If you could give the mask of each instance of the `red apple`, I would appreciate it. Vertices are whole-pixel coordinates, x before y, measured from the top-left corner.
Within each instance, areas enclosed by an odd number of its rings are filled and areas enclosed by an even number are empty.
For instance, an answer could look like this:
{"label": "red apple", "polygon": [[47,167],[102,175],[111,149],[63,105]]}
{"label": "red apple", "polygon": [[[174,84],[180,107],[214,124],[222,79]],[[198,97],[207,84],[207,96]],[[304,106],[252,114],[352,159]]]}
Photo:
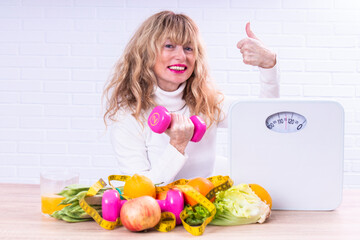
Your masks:
{"label": "red apple", "polygon": [[140,196],[142,197],[135,198],[128,201],[122,206],[120,213],[120,218],[122,223],[128,230],[133,231],[140,231],[154,227],[160,220],[161,216],[161,210],[159,205],[155,199],[149,196]]}

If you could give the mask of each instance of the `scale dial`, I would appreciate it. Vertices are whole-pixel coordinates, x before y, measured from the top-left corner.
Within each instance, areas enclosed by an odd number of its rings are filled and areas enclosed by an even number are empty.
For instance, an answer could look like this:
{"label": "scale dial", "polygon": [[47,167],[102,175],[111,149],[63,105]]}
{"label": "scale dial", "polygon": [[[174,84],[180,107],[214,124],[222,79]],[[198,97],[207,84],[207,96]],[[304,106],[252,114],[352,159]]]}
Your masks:
{"label": "scale dial", "polygon": [[271,115],[265,121],[267,128],[273,131],[281,133],[288,133],[297,132],[303,129],[306,125],[307,121],[305,117],[300,114],[293,112],[279,112]]}

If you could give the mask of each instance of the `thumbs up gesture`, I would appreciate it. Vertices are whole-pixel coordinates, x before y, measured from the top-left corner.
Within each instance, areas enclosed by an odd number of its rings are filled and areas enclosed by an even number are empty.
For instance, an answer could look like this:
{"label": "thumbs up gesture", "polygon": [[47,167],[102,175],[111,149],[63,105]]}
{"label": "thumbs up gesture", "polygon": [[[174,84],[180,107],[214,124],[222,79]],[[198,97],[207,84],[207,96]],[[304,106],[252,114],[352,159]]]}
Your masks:
{"label": "thumbs up gesture", "polygon": [[257,66],[264,68],[271,68],[275,66],[276,62],[276,54],[264,46],[262,42],[255,35],[250,28],[250,23],[249,21],[246,25],[246,33],[248,37],[241,40],[237,43],[237,47],[239,48],[241,53],[243,56],[243,62],[250,65]]}

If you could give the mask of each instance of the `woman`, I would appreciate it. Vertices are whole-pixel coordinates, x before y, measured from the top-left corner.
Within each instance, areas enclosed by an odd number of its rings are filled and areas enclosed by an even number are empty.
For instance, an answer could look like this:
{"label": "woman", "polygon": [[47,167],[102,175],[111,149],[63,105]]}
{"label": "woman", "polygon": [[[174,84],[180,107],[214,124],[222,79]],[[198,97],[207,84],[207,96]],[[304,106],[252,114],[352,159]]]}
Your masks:
{"label": "woman", "polygon": [[[116,65],[114,73],[104,92],[107,100],[107,107],[104,119],[106,124],[111,120],[111,139],[119,165],[120,173],[130,175],[137,173],[147,176],[155,183],[168,183],[180,178],[209,177],[212,173],[215,160],[216,138],[217,127],[226,127],[226,114],[229,103],[218,90],[214,88],[210,80],[203,47],[196,24],[187,15],[164,11],[151,16],[142,24],[129,42],[122,56]],[[237,43],[245,63],[260,66],[261,87],[261,96],[278,97],[278,87],[276,61],[276,55],[262,46],[260,41],[253,34],[247,24],[247,33],[250,37]],[[146,122],[151,110],[158,105],[163,105],[171,114],[171,126],[163,135],[152,132]],[[201,141],[196,143],[190,141],[195,127],[188,117],[192,115],[199,115],[204,119],[207,125],[207,130]]]}

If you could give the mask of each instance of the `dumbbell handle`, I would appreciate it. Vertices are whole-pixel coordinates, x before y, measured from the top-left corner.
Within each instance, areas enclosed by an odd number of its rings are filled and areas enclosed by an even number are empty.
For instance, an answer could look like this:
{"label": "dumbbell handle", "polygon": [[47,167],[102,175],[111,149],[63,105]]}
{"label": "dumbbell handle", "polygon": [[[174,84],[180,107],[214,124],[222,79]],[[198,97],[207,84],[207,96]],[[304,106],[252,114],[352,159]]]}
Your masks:
{"label": "dumbbell handle", "polygon": [[[171,115],[167,109],[165,107],[161,106],[156,106],[152,111],[149,116],[148,120],[148,124],[149,126],[152,130],[153,131],[157,133],[162,133],[166,131],[170,126],[171,120]],[[194,132],[191,141],[196,142],[200,141],[205,133],[206,131],[206,125],[204,121],[198,116],[190,116],[190,120],[193,122],[194,126]]]}

